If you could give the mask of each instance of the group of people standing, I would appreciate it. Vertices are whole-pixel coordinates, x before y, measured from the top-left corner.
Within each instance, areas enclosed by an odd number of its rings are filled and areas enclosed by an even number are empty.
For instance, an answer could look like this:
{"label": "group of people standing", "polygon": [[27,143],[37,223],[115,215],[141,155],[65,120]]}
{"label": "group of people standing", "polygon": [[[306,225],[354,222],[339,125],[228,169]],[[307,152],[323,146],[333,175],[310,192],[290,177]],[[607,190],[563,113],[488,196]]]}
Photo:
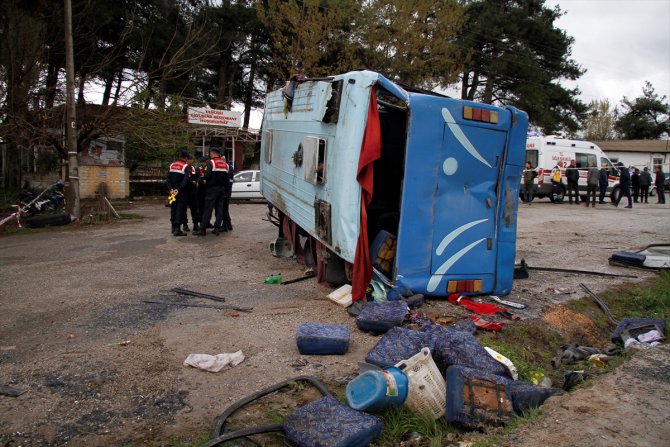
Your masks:
{"label": "group of people standing", "polygon": [[[665,177],[660,166],[655,168],[655,177],[652,183],[652,176],[646,166],[641,173],[638,168],[631,167],[627,169],[621,162],[616,165],[619,170],[619,183],[620,193],[612,205],[619,207],[620,200],[625,196],[629,202],[625,208],[632,208],[632,203],[648,203],[649,190],[652,184],[656,187],[659,204],[665,203],[664,187]],[[598,204],[605,204],[605,198],[609,184],[609,173],[606,166],[598,168],[590,161],[586,177],[587,185],[586,200],[582,200],[588,208],[590,200],[593,208],[596,204],[596,194],[598,194]],[[579,182],[580,172],[575,160],[571,160],[570,164],[565,170],[565,176],[567,180],[567,193],[570,204],[580,204]],[[534,180],[537,174],[528,161],[523,172],[522,194],[525,202],[530,205],[533,198],[534,186]],[[554,194],[558,195],[562,187],[562,171],[558,165],[551,171],[551,180]]]}
{"label": "group of people standing", "polygon": [[212,147],[209,151],[209,157],[201,157],[197,166],[192,165],[193,156],[185,149],[180,150],[179,159],[170,164],[167,176],[167,186],[170,193],[171,218],[172,234],[176,236],[186,236],[189,230],[187,212],[189,208],[193,224],[193,235],[200,236],[205,236],[207,227],[213,226],[210,223],[213,212],[215,217],[212,233],[216,235],[222,232],[232,231],[233,227],[229,211],[229,204],[232,188],[234,169],[232,165],[228,164],[218,148]]}

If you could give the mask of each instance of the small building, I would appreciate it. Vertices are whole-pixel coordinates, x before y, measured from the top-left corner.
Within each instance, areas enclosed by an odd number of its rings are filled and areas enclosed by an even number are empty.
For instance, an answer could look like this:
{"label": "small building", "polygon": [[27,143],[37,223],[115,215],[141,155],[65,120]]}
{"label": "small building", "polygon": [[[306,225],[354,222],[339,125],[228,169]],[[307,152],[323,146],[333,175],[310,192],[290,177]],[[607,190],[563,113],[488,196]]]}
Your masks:
{"label": "small building", "polygon": [[646,167],[653,171],[653,167],[661,166],[664,172],[670,172],[670,140],[612,140],[610,141],[594,141],[607,155],[613,163],[621,162],[626,166],[633,166],[642,169]]}

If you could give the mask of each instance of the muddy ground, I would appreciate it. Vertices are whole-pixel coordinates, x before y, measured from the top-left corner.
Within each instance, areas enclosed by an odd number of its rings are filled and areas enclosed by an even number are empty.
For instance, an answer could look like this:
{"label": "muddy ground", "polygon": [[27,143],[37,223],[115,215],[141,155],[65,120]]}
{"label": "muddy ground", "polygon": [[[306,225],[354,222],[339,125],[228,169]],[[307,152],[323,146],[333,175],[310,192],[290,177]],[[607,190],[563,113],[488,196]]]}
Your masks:
{"label": "muddy ground", "polygon": [[[232,204],[235,231],[218,236],[176,238],[169,234],[168,211],[163,205],[137,202],[121,212],[142,214],[143,218],[102,225],[78,225],[0,236],[0,384],[27,390],[19,397],[0,396],[0,444],[7,446],[74,445],[78,446],[167,445],[191,441],[211,431],[213,418],[234,401],[264,387],[296,375],[317,375],[332,384],[343,383],[357,374],[357,364],[378,339],[360,332],[344,309],[324,298],[331,290],[316,283],[313,279],[289,285],[264,285],[266,276],[280,272],[285,280],[303,275],[303,268],[292,260],[271,257],[267,244],[276,236],[276,228],[264,219],[266,207],[261,203]],[[511,434],[510,445],[593,446],[619,445],[634,446],[661,445],[669,441],[670,351],[664,348],[640,353],[614,373],[594,379],[588,387],[550,400],[543,408],[543,415],[536,421]],[[607,260],[615,249],[635,250],[652,243],[670,242],[670,206],[651,204],[627,210],[605,205],[595,209],[566,205],[553,205],[544,200],[520,207],[517,256],[532,266],[557,267],[636,275],[639,282],[655,274],[609,266]],[[558,310],[561,303],[584,295],[578,283],[585,282],[597,293],[626,279],[531,271],[531,279],[517,281],[509,299],[529,304],[519,315],[528,320]],[[300,323],[308,321],[344,323],[353,330],[349,353],[343,356],[300,356],[293,337]],[[176,286],[226,297],[226,304],[254,307],[252,313],[143,303],[150,299],[217,305],[211,301],[177,296],[170,290]],[[189,353],[230,353],[241,349],[246,358],[242,364],[215,374],[181,365]],[[461,311],[441,300],[431,300],[424,310],[434,313],[453,314]],[[581,340],[585,342],[605,344],[607,340]]]}

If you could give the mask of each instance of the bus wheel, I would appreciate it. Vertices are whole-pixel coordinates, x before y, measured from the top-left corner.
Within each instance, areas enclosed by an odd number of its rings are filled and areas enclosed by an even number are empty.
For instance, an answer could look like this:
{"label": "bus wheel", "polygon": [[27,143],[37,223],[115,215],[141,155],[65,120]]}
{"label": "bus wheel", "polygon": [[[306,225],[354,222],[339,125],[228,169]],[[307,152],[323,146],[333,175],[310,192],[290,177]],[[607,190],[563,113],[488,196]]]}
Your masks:
{"label": "bus wheel", "polygon": [[621,190],[619,186],[615,186],[617,187],[614,187],[610,195],[610,196],[612,203],[617,203],[620,198],[621,192]]}

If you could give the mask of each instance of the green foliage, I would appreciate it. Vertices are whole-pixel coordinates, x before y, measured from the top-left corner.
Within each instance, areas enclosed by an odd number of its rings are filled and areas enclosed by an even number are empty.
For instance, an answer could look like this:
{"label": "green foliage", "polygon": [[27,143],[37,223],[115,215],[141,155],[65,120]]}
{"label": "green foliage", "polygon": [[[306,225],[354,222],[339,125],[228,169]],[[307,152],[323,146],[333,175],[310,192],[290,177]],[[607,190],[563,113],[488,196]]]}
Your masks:
{"label": "green foliage", "polygon": [[666,100],[666,96],[660,97],[655,91],[651,83],[647,81],[642,89],[643,95],[633,100],[624,97],[622,104],[623,111],[616,123],[616,127],[624,139],[657,139],[665,132],[670,132],[670,123],[669,119],[670,111],[670,106]]}
{"label": "green foliage", "polygon": [[462,5],[454,0],[435,2],[431,0],[419,0],[411,2],[400,0],[375,0],[364,2],[349,0],[321,0],[291,1],[269,0],[266,7],[259,6],[259,15],[271,35],[270,62],[267,70],[276,80],[286,80],[291,73],[299,71],[310,77],[331,75],[358,68],[365,68],[382,72],[391,78],[398,78],[405,82],[425,87],[446,86],[454,81],[459,53],[452,42],[463,23],[464,18]]}
{"label": "green foliage", "polygon": [[536,353],[534,353],[527,347],[523,345],[492,341],[484,344],[489,347],[510,359],[515,366],[519,374],[519,379],[524,380],[531,381],[539,375],[545,375],[545,370],[536,364]]}
{"label": "green foliage", "polygon": [[573,39],[555,26],[554,22],[563,14],[559,7],[549,8],[544,4],[544,0],[500,0],[496,1],[468,1],[468,19],[463,31],[458,38],[457,43],[469,57],[465,64],[461,78],[463,99],[478,100],[483,102],[513,105],[527,112],[531,123],[549,133],[564,129],[575,131],[586,107],[577,97],[578,89],[568,90],[558,84],[561,79],[575,80],[585,72],[576,62],[569,58]]}
{"label": "green foliage", "polygon": [[670,319],[670,272],[660,272],[658,277],[645,284],[635,283],[627,283],[623,285],[616,290],[610,290],[600,295],[601,300],[606,304],[610,311],[616,319],[620,319],[628,317],[652,317],[657,318]]}
{"label": "green foliage", "polygon": [[382,446],[396,446],[413,434],[418,434],[423,438],[427,438],[430,446],[438,446],[442,445],[442,439],[446,434],[455,430],[444,422],[442,418],[435,420],[431,417],[427,417],[413,412],[405,406],[391,408],[380,415],[383,421],[383,428],[380,437],[375,440],[375,445]]}
{"label": "green foliage", "polygon": [[157,160],[162,160],[166,165],[177,158],[179,149],[183,147],[188,147],[188,135],[184,130],[183,117],[178,111],[169,109],[164,111],[153,109],[140,109],[134,108],[127,111],[118,126],[121,134],[125,136],[125,153],[126,165],[132,172],[140,163]]}
{"label": "green foliage", "polygon": [[616,119],[616,111],[610,109],[610,101],[606,99],[601,101],[597,100],[591,102],[588,107],[588,111],[586,117],[582,123],[582,127],[584,131],[584,135],[587,140],[593,140],[597,141],[612,140],[616,137],[615,125]]}

